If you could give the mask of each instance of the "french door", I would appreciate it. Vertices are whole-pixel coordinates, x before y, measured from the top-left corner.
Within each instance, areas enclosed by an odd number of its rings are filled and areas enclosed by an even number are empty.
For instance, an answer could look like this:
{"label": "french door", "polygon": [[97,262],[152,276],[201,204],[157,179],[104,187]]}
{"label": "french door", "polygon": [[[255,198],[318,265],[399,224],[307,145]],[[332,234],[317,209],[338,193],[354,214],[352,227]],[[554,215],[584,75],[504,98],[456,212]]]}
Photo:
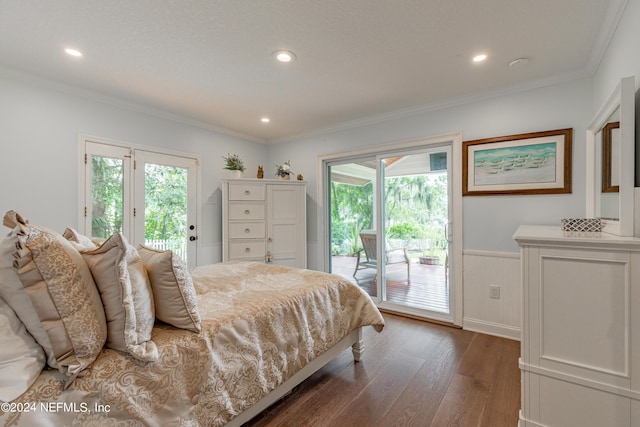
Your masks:
{"label": "french door", "polygon": [[196,265],[197,235],[196,197],[197,193],[197,158],[161,153],[118,145],[86,140],[84,144],[84,180],[85,184],[83,209],[84,219],[82,232],[95,238],[106,238],[119,231],[135,246],[141,244],[159,249],[171,249],[183,258],[191,268]]}
{"label": "french door", "polygon": [[341,275],[357,284],[372,297],[379,307],[394,311],[461,325],[461,250],[461,215],[460,211],[461,193],[456,188],[456,147],[452,139],[438,139],[395,147],[379,147],[363,154],[335,155],[323,160],[324,202],[328,209],[324,209],[327,228],[327,271]]}

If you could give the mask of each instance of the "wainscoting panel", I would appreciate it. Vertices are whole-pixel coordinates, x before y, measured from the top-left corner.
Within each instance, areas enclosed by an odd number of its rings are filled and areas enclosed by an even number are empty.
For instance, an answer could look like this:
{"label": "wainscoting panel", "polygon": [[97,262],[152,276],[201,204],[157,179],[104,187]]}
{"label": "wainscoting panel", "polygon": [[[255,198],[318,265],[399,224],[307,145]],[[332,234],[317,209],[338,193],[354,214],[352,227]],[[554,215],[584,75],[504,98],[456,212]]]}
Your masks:
{"label": "wainscoting panel", "polygon": [[[521,323],[521,284],[520,253],[511,253],[465,250],[463,254],[463,310],[464,314],[463,323],[464,329],[519,340]],[[492,287],[499,287],[499,298],[492,298]]]}

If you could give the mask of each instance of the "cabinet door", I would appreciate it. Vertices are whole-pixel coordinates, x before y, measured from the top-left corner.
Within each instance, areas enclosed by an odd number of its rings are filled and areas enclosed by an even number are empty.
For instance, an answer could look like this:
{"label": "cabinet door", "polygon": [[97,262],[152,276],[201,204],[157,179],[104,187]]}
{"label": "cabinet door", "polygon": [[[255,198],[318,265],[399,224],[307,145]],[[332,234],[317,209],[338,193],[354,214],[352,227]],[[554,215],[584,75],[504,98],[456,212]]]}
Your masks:
{"label": "cabinet door", "polygon": [[301,268],[306,268],[306,227],[305,190],[304,186],[294,185],[279,185],[267,185],[267,209],[268,245],[267,250],[272,263]]}
{"label": "cabinet door", "polygon": [[586,249],[567,249],[541,248],[539,258],[535,268],[540,276],[538,289],[536,283],[532,283],[536,293],[530,301],[539,303],[530,307],[530,314],[536,316],[532,324],[539,325],[539,329],[533,329],[531,339],[532,363],[551,370],[565,373],[601,384],[630,388],[631,362],[630,351],[632,343],[631,309],[631,259],[629,253]]}

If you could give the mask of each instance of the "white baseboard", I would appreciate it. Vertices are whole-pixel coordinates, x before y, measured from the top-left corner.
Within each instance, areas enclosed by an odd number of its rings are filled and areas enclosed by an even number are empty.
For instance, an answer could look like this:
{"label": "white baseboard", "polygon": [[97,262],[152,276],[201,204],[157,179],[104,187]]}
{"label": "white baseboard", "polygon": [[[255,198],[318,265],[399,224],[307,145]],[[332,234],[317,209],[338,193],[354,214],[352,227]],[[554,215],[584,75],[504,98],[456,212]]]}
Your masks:
{"label": "white baseboard", "polygon": [[465,318],[463,320],[463,329],[486,334],[520,341],[521,333],[520,328],[516,328],[511,326],[489,322],[477,319]]}

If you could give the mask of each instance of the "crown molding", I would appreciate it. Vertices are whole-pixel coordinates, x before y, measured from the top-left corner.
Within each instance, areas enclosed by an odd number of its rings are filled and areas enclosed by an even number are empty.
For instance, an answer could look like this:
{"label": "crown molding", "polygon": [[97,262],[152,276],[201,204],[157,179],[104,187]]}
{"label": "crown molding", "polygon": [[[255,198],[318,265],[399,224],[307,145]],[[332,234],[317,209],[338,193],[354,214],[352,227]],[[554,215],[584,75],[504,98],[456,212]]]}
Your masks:
{"label": "crown molding", "polygon": [[198,128],[215,132],[248,141],[264,144],[267,142],[265,139],[246,134],[177,114],[131,102],[125,101],[119,98],[106,95],[102,93],[63,83],[8,67],[0,65],[0,74],[11,79],[70,95],[80,97],[92,101],[135,112]]}
{"label": "crown molding", "polygon": [[278,139],[268,140],[267,144],[277,144],[291,142],[361,127],[378,124],[386,121],[395,120],[469,104],[503,96],[582,79],[592,77],[591,71],[585,68],[580,70],[497,89],[482,91],[438,101],[365,117],[325,127],[312,131]]}
{"label": "crown molding", "polygon": [[590,75],[595,75],[602,61],[624,12],[629,0],[611,0],[607,9],[598,35],[595,42],[587,65]]}

